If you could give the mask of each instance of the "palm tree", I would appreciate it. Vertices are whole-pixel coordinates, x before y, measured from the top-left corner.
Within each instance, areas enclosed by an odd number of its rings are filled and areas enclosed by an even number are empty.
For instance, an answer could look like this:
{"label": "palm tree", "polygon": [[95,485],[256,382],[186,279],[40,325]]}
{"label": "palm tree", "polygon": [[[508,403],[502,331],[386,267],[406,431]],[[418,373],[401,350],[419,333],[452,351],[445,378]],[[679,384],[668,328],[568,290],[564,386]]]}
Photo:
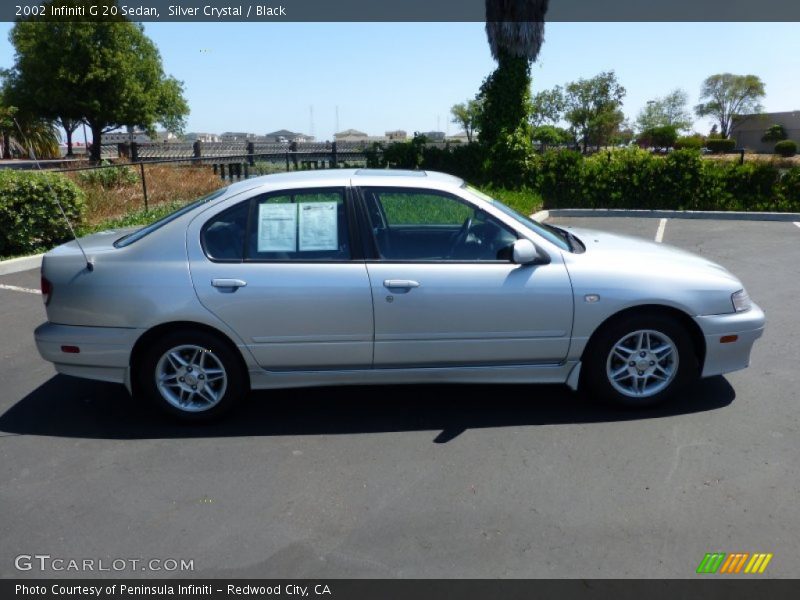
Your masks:
{"label": "palm tree", "polygon": [[2,147],[2,159],[9,159],[13,156],[28,156],[32,150],[36,158],[58,158],[60,154],[59,149],[60,135],[57,128],[52,122],[42,119],[19,114],[15,106],[4,106],[0,97],[0,143]]}
{"label": "palm tree", "polygon": [[503,143],[504,136],[517,133],[527,136],[529,127],[527,117],[530,94],[530,65],[537,58],[544,40],[544,17],[550,0],[486,0],[486,31],[491,52],[498,64],[497,68],[483,83],[480,94],[484,101],[484,109],[480,120],[481,142],[490,148],[499,142]]}
{"label": "palm tree", "polygon": [[548,7],[549,0],[486,0],[486,28],[488,40],[493,57],[499,62],[504,55],[519,57],[524,57],[531,62],[536,60],[544,40],[544,17]]}

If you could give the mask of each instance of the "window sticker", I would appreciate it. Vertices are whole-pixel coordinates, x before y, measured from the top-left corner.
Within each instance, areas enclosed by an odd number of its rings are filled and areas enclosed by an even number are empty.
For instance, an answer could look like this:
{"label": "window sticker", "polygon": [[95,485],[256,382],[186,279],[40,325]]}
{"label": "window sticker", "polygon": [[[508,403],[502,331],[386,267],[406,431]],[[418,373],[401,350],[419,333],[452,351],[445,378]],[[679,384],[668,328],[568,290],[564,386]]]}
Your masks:
{"label": "window sticker", "polygon": [[337,202],[312,202],[310,203],[300,203],[299,228],[300,232],[299,247],[300,251],[338,250],[338,226],[337,221],[338,217]]}
{"label": "window sticker", "polygon": [[297,205],[284,203],[280,204],[271,204],[265,203],[259,205],[258,226],[258,252],[295,252],[297,244]]}

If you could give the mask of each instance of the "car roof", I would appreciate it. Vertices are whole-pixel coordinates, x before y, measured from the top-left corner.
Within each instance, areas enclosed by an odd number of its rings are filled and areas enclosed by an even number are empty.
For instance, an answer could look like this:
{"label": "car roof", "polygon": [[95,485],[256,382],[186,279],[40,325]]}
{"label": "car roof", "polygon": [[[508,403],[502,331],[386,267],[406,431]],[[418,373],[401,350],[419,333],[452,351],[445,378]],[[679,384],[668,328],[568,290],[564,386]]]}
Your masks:
{"label": "car roof", "polygon": [[228,191],[232,193],[263,186],[273,188],[282,186],[295,187],[306,184],[315,185],[321,184],[328,185],[374,185],[391,186],[396,185],[403,186],[437,184],[447,184],[457,186],[463,185],[463,180],[457,177],[443,173],[433,171],[390,169],[354,169],[326,169],[277,173],[252,178],[229,185]]}

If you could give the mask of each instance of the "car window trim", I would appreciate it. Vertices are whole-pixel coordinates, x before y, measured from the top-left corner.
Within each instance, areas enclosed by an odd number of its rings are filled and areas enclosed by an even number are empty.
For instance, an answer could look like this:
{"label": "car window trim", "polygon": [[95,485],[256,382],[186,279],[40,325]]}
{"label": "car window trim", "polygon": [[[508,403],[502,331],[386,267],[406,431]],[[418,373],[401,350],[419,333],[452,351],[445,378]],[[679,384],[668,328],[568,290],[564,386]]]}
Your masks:
{"label": "car window trim", "polygon": [[361,233],[363,257],[367,261],[380,259],[376,241],[371,226],[366,205],[366,199],[364,195],[364,190],[359,186],[352,187],[355,204],[357,208],[357,219],[359,232]]}

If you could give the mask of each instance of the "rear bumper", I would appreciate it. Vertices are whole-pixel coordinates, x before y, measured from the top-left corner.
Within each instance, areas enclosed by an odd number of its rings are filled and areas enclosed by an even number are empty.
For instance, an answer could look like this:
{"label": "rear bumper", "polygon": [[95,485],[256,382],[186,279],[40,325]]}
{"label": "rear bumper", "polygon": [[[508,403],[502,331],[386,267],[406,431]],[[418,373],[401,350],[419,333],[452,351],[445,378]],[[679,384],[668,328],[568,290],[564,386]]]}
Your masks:
{"label": "rear bumper", "polygon": [[[708,377],[722,374],[746,368],[749,364],[751,350],[755,341],[762,336],[766,320],[763,311],[754,303],[751,309],[744,312],[720,315],[700,316],[695,318],[703,332],[706,344],[706,355],[701,377]],[[723,336],[737,336],[736,341],[724,343],[720,342]]]}
{"label": "rear bumper", "polygon": [[[143,331],[139,329],[74,326],[62,325],[46,322],[39,326],[34,333],[35,343],[42,358],[53,363],[58,372],[79,377],[124,384],[128,385],[128,371],[131,352],[136,341]],[[80,349],[80,353],[67,353],[62,350],[62,346],[75,346]]]}

